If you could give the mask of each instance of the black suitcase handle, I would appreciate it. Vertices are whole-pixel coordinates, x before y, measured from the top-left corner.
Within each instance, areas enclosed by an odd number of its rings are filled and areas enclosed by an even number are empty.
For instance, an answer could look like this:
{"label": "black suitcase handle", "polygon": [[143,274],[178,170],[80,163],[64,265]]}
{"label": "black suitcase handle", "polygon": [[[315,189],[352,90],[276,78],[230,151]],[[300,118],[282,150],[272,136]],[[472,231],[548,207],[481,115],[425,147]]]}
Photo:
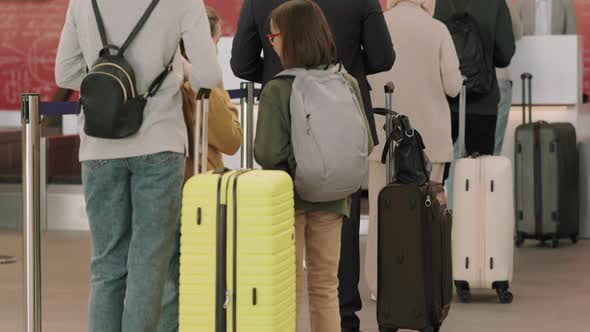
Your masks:
{"label": "black suitcase handle", "polygon": [[374,108],[373,111],[374,114],[385,116],[390,115],[394,116],[394,117],[399,115],[397,112],[383,108]]}
{"label": "black suitcase handle", "polygon": [[[526,124],[526,113],[527,105],[529,110],[528,123],[532,123],[532,84],[533,74],[526,72],[521,75],[522,85],[522,110],[523,108],[522,120],[523,124]],[[528,82],[528,99],[526,93],[527,87],[527,80]]]}
{"label": "black suitcase handle", "polygon": [[[393,119],[399,116],[399,114],[393,110],[393,95],[395,91],[395,86],[393,82],[389,82],[383,86],[385,97],[385,108],[377,108],[373,109],[374,114],[379,114],[385,116],[385,126],[386,136],[388,139],[388,141],[391,136],[393,131]],[[386,157],[386,180],[388,184],[392,182],[394,177],[394,168],[392,164],[394,151],[393,145],[390,144],[384,148],[384,154]]]}

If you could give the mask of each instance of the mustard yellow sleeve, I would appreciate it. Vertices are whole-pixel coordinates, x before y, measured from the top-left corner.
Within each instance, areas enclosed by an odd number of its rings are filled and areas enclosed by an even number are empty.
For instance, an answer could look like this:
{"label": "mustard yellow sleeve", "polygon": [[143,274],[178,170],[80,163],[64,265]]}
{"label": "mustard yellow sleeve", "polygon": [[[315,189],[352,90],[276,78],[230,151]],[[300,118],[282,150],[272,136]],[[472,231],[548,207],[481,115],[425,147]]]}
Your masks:
{"label": "mustard yellow sleeve", "polygon": [[222,153],[229,155],[233,155],[239,150],[242,141],[243,133],[238,117],[238,110],[232,102],[227,91],[217,88],[211,91],[209,102],[209,125],[208,142],[210,146]]}

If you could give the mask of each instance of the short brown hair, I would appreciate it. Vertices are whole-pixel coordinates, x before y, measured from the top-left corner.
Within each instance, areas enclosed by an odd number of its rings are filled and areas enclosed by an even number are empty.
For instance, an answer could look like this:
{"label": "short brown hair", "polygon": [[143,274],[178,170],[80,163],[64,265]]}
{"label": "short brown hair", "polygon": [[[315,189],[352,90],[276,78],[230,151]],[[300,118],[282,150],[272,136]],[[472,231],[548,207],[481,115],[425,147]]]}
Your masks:
{"label": "short brown hair", "polygon": [[272,11],[270,20],[279,30],[281,34],[283,47],[282,52],[282,64],[286,69],[299,67],[308,68],[312,68],[333,63],[336,59],[336,49],[332,33],[329,27],[325,17],[320,7],[312,1],[308,0],[292,0],[283,4]]}
{"label": "short brown hair", "polygon": [[221,19],[219,15],[215,9],[209,6],[206,6],[206,12],[209,22],[212,37],[214,36],[218,28],[220,29],[221,27]]}

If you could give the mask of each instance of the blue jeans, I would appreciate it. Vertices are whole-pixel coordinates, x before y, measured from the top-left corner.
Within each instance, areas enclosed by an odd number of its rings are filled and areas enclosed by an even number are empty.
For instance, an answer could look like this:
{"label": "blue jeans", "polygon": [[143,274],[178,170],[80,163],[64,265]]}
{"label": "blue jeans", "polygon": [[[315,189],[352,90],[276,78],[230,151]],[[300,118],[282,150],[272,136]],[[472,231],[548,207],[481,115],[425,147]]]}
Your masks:
{"label": "blue jeans", "polygon": [[502,152],[503,142],[506,131],[509,115],[512,103],[512,80],[499,80],[498,83],[500,91],[500,101],[498,107],[498,114],[496,128],[495,138],[494,155],[500,155]]}
{"label": "blue jeans", "polygon": [[457,140],[453,146],[453,159],[450,164],[450,167],[447,179],[445,181],[444,185],[447,198],[447,205],[448,209],[453,209],[453,185],[455,162],[459,157],[459,145]]}
{"label": "blue jeans", "polygon": [[179,265],[180,251],[180,229],[178,229],[176,233],[176,239],[168,272],[168,278],[165,285],[163,301],[163,307],[158,332],[177,332],[179,329]]}
{"label": "blue jeans", "polygon": [[91,290],[89,308],[89,332],[155,332],[160,322],[163,294],[171,259],[176,243],[180,217],[181,193],[183,184],[185,155],[169,152],[144,156],[120,159],[84,161],[82,170],[86,207],[90,225],[92,243],[91,274]]}

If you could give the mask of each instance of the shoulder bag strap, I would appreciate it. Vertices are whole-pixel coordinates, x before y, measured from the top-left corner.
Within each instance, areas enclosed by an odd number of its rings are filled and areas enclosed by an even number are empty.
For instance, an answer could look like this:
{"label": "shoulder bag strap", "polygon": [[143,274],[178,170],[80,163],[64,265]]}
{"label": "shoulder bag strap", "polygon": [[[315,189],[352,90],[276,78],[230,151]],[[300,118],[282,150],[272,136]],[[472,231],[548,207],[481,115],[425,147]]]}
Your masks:
{"label": "shoulder bag strap", "polygon": [[[386,164],[387,162],[387,156],[390,149],[391,144],[393,144],[395,134],[393,131],[387,138],[386,142],[384,146],[381,158],[381,162],[382,164]],[[393,156],[389,156],[392,158],[393,158]]]}

